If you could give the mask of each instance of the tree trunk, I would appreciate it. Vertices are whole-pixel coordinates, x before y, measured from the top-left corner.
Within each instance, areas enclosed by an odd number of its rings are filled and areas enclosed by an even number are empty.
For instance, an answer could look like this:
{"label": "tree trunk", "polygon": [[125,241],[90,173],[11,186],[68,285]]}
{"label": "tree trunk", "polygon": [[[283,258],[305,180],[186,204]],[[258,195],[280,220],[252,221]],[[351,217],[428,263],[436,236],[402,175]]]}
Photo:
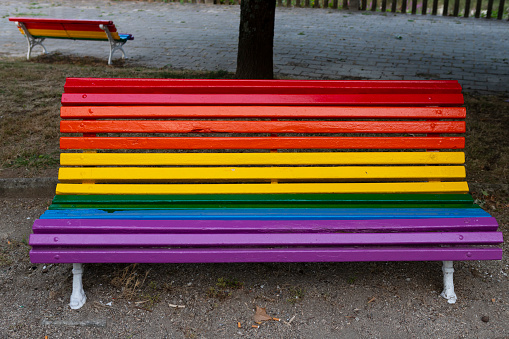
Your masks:
{"label": "tree trunk", "polygon": [[243,79],[273,79],[273,44],[276,0],[241,0],[241,9],[239,33],[239,40],[237,62],[236,78]]}

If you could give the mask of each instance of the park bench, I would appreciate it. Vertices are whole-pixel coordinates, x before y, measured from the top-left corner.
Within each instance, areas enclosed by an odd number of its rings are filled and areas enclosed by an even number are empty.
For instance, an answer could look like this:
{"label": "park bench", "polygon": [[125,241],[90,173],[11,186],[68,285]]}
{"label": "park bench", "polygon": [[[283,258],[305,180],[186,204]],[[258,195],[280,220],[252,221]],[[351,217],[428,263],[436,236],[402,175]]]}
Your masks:
{"label": "park bench", "polygon": [[43,48],[45,53],[47,53],[46,47],[42,43],[46,38],[84,40],[109,41],[110,45],[110,52],[108,62],[111,66],[113,53],[118,50],[121,50],[123,59],[127,56],[122,46],[129,40],[135,39],[131,34],[119,34],[113,22],[109,20],[85,20],[65,19],[43,18],[10,17],[9,20],[15,22],[22,34],[26,37],[28,45],[27,60],[30,59],[32,49],[39,44]]}
{"label": "park bench", "polygon": [[464,155],[465,110],[460,85],[455,81],[319,81],[114,79],[68,78],[62,98],[61,119],[61,163],[56,194],[51,206],[33,225],[30,258],[33,263],[74,263],[71,308],[80,308],[86,299],[82,286],[82,263],[180,263],[410,261],[443,261],[444,287],[442,294],[451,304],[456,301],[453,282],[453,260],[500,260],[502,236],[495,219],[474,203],[465,180]]}

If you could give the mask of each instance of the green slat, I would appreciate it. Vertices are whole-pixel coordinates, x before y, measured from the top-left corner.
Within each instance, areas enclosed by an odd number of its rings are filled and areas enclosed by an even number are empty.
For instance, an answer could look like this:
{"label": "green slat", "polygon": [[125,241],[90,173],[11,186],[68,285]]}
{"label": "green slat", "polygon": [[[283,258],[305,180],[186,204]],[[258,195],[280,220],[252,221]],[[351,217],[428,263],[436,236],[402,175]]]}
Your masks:
{"label": "green slat", "polygon": [[422,203],[473,203],[473,198],[468,194],[209,194],[195,195],[56,195],[52,203],[118,202],[122,203],[127,202],[145,203],[172,202],[182,201],[189,202],[194,201],[198,202],[215,201],[243,201],[247,202],[258,201],[276,201],[285,202],[308,201],[322,201],[360,202],[374,202],[381,203],[386,202],[411,203],[409,202]]}
{"label": "green slat", "polygon": [[473,199],[469,194],[268,194],[236,195],[220,194],[218,195],[80,195],[57,195],[53,200],[53,204],[50,209],[74,208],[129,209],[204,208],[223,208],[258,207],[297,207],[301,208],[324,207],[388,207],[472,207]]}
{"label": "green slat", "polygon": [[471,204],[352,204],[330,203],[323,203],[319,204],[310,202],[300,203],[265,203],[261,202],[251,203],[245,203],[241,202],[235,203],[223,203],[219,202],[213,203],[189,203],[179,202],[170,204],[131,204],[127,203],[123,204],[53,204],[48,208],[52,210],[69,209],[80,209],[84,208],[93,209],[98,209],[108,211],[131,210],[146,210],[199,209],[213,209],[222,208],[226,209],[233,208],[473,208],[478,206]]}

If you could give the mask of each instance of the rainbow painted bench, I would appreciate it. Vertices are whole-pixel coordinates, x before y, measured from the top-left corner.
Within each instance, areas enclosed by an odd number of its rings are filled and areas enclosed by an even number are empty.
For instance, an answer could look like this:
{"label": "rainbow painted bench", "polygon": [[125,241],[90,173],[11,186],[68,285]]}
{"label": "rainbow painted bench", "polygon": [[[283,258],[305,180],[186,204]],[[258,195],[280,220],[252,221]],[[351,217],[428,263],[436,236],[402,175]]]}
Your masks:
{"label": "rainbow painted bench", "polygon": [[131,34],[119,34],[113,22],[109,20],[83,20],[44,18],[10,17],[9,20],[14,22],[22,34],[26,37],[28,45],[27,60],[29,60],[33,48],[38,45],[42,47],[45,53],[47,53],[46,47],[41,43],[47,38],[83,40],[109,41],[110,45],[110,52],[108,62],[111,66],[113,53],[118,50],[121,50],[123,59],[127,56],[122,46],[129,40],[135,39]]}
{"label": "rainbow painted bench", "polygon": [[69,152],[62,153],[58,184],[52,205],[32,226],[30,261],[37,263],[74,263],[71,308],[80,308],[86,299],[82,286],[82,263],[342,262],[363,261],[443,261],[444,287],[442,294],[451,303],[455,302],[452,262],[458,260],[501,260],[502,235],[494,218],[473,203],[465,180],[464,155],[465,110],[460,85],[454,81],[313,81],[112,79],[68,78],[62,98],[61,119],[61,149]]}

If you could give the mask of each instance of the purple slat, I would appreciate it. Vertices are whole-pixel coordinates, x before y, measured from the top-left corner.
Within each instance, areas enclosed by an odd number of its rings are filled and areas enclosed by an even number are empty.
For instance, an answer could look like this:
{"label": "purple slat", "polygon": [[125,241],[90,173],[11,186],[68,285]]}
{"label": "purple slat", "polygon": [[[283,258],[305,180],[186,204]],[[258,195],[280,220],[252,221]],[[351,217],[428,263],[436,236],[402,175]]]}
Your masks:
{"label": "purple slat", "polygon": [[360,232],[364,231],[375,232],[379,231],[388,232],[399,232],[452,231],[496,231],[498,227],[497,221],[492,217],[482,217],[478,218],[446,218],[424,219],[408,219],[352,220],[207,220],[133,220],[69,219],[37,219],[32,226],[35,234],[54,233],[79,233],[83,234],[90,233],[96,234],[109,233],[119,234],[130,233],[226,233],[234,233],[301,232]]}
{"label": "purple slat", "polygon": [[472,260],[502,260],[502,249],[496,248],[423,247],[413,248],[388,247],[380,248],[361,248],[326,248],[248,249],[127,249],[33,249],[30,253],[30,259],[32,263],[194,263],[249,262],[344,262],[367,261],[445,261]]}
{"label": "purple slat", "polygon": [[283,233],[275,233],[233,234],[229,233],[219,234],[90,234],[30,234],[30,245],[34,247],[41,246],[99,247],[142,247],[181,246],[185,247],[192,246],[208,246],[212,247],[233,246],[344,246],[367,245],[450,245],[467,244],[490,245],[503,243],[502,232],[429,232],[425,233],[418,232],[414,233]]}

